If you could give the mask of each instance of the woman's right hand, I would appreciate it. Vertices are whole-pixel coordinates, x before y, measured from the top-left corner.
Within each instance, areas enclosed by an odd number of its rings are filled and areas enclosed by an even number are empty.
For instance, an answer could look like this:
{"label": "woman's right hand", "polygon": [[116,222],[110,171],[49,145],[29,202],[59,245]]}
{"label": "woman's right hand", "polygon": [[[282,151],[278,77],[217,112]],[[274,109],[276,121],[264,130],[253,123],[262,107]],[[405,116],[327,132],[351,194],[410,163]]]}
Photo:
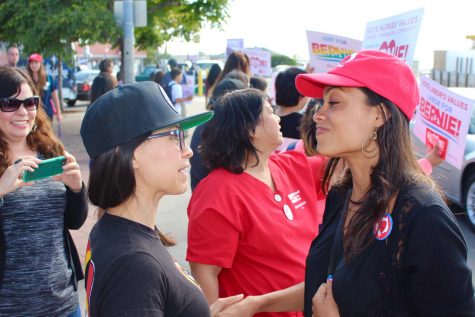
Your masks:
{"label": "woman's right hand", "polygon": [[26,156],[18,160],[13,164],[8,167],[0,178],[0,197],[2,197],[9,193],[14,191],[20,187],[25,186],[32,186],[33,182],[24,183],[21,178],[24,171],[28,171],[33,172],[34,168],[38,168],[38,164],[41,160],[33,156]]}
{"label": "woman's right hand", "polygon": [[215,315],[217,317],[251,317],[257,312],[258,304],[256,300],[256,296],[249,296],[244,299],[226,307],[222,311]]}
{"label": "woman's right hand", "polygon": [[236,295],[224,298],[220,298],[218,299],[212,304],[210,306],[211,317],[214,317],[223,316],[219,313],[221,312],[229,306],[233,304],[242,300],[243,298],[243,294],[238,294],[240,295]]}

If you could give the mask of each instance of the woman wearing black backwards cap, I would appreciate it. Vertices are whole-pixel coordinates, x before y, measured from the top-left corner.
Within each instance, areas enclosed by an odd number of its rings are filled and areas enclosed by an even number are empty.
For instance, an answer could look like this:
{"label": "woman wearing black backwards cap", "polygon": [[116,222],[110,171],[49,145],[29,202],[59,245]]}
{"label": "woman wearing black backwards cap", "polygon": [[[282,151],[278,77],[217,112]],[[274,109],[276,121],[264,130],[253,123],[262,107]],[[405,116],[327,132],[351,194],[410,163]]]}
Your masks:
{"label": "woman wearing black backwards cap", "polygon": [[419,93],[416,80],[407,64],[392,55],[376,51],[361,51],[349,56],[328,73],[299,75],[296,80],[297,89],[305,96],[324,99],[324,104],[314,116],[317,126],[318,152],[331,158],[322,185],[328,189],[338,161],[344,160],[349,168],[344,176],[333,184],[328,193],[322,229],[310,248],[306,263],[305,284],[261,296],[247,298],[235,306],[235,314],[226,314],[222,316],[249,316],[258,311],[286,311],[291,303],[300,302],[306,317],[315,316],[475,316],[475,306],[471,271],[467,264],[467,246],[461,231],[434,182],[423,173],[414,156],[409,129],[409,122],[419,101]]}
{"label": "woman wearing black backwards cap", "polygon": [[[184,141],[184,130],[206,122],[213,116],[211,112],[183,118],[177,113],[161,88],[155,82],[142,82],[117,88],[100,97],[86,113],[81,129],[81,135],[88,154],[93,160],[90,175],[88,192],[90,201],[106,212],[91,230],[86,256],[86,275],[87,309],[90,316],[210,316],[210,310],[199,288],[166,251],[165,246],[172,245],[173,241],[159,232],[155,226],[159,201],[166,194],[178,195],[187,190],[187,170],[192,152]],[[224,306],[242,298],[238,297],[224,299],[211,306],[211,317]]]}

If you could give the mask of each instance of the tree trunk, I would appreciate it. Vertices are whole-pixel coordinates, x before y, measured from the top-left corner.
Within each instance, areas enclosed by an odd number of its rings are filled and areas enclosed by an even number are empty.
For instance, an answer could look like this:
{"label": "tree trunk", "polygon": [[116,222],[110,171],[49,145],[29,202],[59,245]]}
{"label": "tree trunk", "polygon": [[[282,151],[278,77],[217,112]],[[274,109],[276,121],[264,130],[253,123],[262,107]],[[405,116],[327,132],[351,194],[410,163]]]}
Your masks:
{"label": "tree trunk", "polygon": [[58,97],[60,105],[61,111],[63,111],[63,100],[62,89],[63,85],[62,68],[62,57],[59,53],[58,60],[58,76],[57,80],[58,84]]}

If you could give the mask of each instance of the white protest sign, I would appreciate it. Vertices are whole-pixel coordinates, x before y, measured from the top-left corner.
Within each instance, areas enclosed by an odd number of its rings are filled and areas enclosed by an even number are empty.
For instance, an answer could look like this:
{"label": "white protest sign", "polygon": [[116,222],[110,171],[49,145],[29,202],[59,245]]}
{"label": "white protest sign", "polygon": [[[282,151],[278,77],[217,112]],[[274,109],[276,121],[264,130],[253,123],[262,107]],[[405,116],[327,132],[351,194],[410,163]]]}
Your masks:
{"label": "white protest sign", "polygon": [[362,48],[383,51],[394,55],[404,60],[407,64],[412,65],[414,53],[423,13],[424,9],[416,10],[376,21],[368,22],[366,26],[365,36],[363,41]]}
{"label": "white protest sign", "polygon": [[226,54],[226,56],[228,56],[234,51],[242,51],[244,48],[244,39],[227,39]]}
{"label": "white protest sign", "polygon": [[309,63],[315,73],[326,72],[334,68],[343,59],[347,56],[361,49],[362,42],[354,39],[331,34],[311,31],[306,31],[309,50]]}
{"label": "white protest sign", "polygon": [[256,76],[263,76],[268,77],[272,76],[271,61],[271,52],[258,49],[245,49],[244,52],[249,57],[251,73]]}
{"label": "white protest sign", "polygon": [[421,101],[417,108],[415,119],[416,119],[413,134],[429,147],[433,147],[436,142],[439,146],[439,155],[450,164],[459,169],[462,165],[467,133],[469,128],[474,100],[461,96],[449,90],[445,87],[425,76],[421,76],[420,83]]}
{"label": "white protest sign", "polygon": [[[186,98],[194,95],[195,87],[195,76],[193,75],[188,75],[187,73],[186,80],[186,84],[182,84],[183,96],[183,98]],[[191,102],[193,101],[187,101],[184,103],[189,104],[193,103]]]}

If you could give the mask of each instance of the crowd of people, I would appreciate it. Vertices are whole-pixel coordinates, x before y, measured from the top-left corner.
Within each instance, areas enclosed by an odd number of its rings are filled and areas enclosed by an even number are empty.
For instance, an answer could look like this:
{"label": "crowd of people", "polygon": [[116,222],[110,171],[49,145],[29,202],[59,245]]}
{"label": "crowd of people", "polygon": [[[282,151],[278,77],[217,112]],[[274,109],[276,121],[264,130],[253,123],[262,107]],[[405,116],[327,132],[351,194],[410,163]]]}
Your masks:
{"label": "crowd of people", "polygon": [[[87,316],[321,317],[356,316],[475,316],[475,303],[471,269],[467,263],[467,243],[438,186],[430,177],[432,167],[442,163],[435,146],[422,160],[415,159],[408,127],[420,98],[418,83],[409,65],[392,55],[374,50],[357,51],[325,74],[291,67],[275,76],[275,105],[266,93],[267,83],[252,74],[248,55],[239,51],[231,52],[223,68],[213,67],[206,78],[206,111],[189,117],[182,103],[190,101],[181,88],[185,75],[171,58],[168,71],[156,72],[150,80],[121,86],[112,74],[112,61],[104,60],[91,91],[94,97],[81,124],[81,137],[91,161],[88,185],[83,184],[79,166],[54,134],[50,125],[55,115],[59,123],[62,118],[55,95],[56,87],[44,73],[41,54],[30,54],[26,71],[15,66],[19,50],[8,50],[10,65],[0,69],[0,316],[81,316],[77,281],[85,277]],[[184,194],[191,180],[192,193],[188,206],[187,260],[192,272],[188,273],[166,250],[176,242],[157,225],[157,209],[164,196]],[[84,272],[68,230],[80,228],[88,215],[87,200],[98,209],[98,218],[89,236]],[[62,170],[55,177],[24,183],[23,172],[37,170],[43,160],[64,155]],[[195,128],[189,146],[185,139],[187,130]]]}

